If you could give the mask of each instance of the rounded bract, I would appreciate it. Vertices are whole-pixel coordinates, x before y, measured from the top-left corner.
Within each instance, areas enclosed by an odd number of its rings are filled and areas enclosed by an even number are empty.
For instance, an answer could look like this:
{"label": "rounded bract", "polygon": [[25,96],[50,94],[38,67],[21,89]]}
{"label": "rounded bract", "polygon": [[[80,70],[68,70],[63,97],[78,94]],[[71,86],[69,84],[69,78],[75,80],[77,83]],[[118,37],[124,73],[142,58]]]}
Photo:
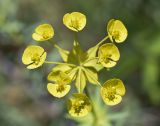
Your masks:
{"label": "rounded bract", "polygon": [[99,48],[98,55],[99,60],[97,61],[100,62],[104,67],[109,68],[114,67],[119,59],[120,58],[120,54],[118,48],[112,43],[107,43],[105,44],[104,44]]}
{"label": "rounded bract", "polygon": [[79,93],[71,95],[73,96],[73,97],[69,99],[68,104],[68,110],[70,115],[74,117],[83,117],[87,115],[91,110],[92,108],[91,103],[89,99],[86,95]]}
{"label": "rounded bract", "polygon": [[47,89],[49,93],[55,97],[59,98],[63,97],[69,92],[71,87],[70,86],[70,85],[55,84],[50,83],[47,84]]}
{"label": "rounded bract", "polygon": [[46,53],[42,47],[33,45],[28,46],[26,49],[25,49],[23,54],[22,56],[22,60],[23,64],[27,65],[27,68],[30,69],[34,69],[40,67],[45,61],[47,53]]}
{"label": "rounded bract", "polygon": [[107,27],[107,31],[110,39],[113,43],[113,40],[115,40],[115,42],[120,43],[124,42],[127,37],[128,33],[128,32],[124,24],[119,20],[111,19],[108,24]]}
{"label": "rounded bract", "polygon": [[72,30],[77,32],[80,31],[85,27],[86,23],[86,16],[83,14],[79,12],[71,12],[73,13],[68,13],[63,16],[63,24],[68,28]]}
{"label": "rounded bract", "polygon": [[49,24],[43,24],[41,25],[40,25],[36,28],[34,33],[32,34],[32,38],[37,41],[45,41],[51,39],[54,35],[54,31],[53,27]]}
{"label": "rounded bract", "polygon": [[123,95],[124,97],[125,92],[125,88],[123,82],[119,79],[109,79],[111,80],[107,80],[101,88],[101,95],[104,102],[108,105],[115,105],[121,102],[122,98]]}

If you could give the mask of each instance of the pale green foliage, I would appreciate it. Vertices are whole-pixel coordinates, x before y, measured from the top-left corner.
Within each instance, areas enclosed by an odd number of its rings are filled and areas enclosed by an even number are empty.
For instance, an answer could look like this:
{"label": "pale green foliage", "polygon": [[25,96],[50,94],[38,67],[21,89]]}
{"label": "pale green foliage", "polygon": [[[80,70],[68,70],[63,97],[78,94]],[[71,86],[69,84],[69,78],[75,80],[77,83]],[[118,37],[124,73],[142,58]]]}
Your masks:
{"label": "pale green foliage", "polygon": [[[55,47],[57,48],[61,56],[64,61],[64,62],[69,63],[75,64],[76,66],[72,68],[73,72],[72,70],[73,73],[71,78],[75,77],[76,78],[75,83],[75,85],[79,93],[81,92],[82,93],[86,85],[86,81],[87,81],[93,84],[97,84],[98,79],[97,70],[95,68],[99,69],[98,68],[97,59],[95,59],[96,54],[98,47],[94,52],[89,54],[89,52],[93,52],[92,51],[88,51],[86,52],[82,50],[78,42],[76,41],[75,40],[73,44],[73,48],[70,52],[68,51],[63,49],[56,45]],[[58,68],[61,69],[66,69],[65,67],[70,67],[66,65],[63,67],[65,68]],[[100,64],[99,66],[101,66]]]}
{"label": "pale green foliage", "polygon": [[75,84],[78,91],[79,92],[83,92],[84,89],[86,85],[86,80],[85,75],[81,68],[79,68],[76,75],[76,79]]}

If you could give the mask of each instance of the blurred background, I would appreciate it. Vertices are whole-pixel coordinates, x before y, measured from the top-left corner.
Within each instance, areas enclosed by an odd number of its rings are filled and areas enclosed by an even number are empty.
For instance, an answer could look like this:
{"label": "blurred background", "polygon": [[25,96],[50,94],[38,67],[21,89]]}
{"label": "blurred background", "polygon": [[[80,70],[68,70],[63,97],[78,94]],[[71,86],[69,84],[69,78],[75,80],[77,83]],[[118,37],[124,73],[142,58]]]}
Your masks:
{"label": "blurred background", "polygon": [[[21,61],[22,54],[27,45],[33,44],[42,46],[48,51],[48,60],[58,61],[62,61],[56,50],[48,43],[38,43],[32,40],[31,36],[36,26],[42,23],[51,23],[55,30],[55,36],[53,40],[66,49],[71,49],[73,41],[73,33],[64,26],[62,20],[64,14],[68,12],[77,11],[84,13],[87,17],[87,24],[84,30],[79,33],[79,40],[82,47],[86,49],[94,45],[103,38],[107,34],[106,29],[107,22],[112,18],[119,19],[123,21],[127,28],[129,34],[127,40],[122,44],[117,44],[118,47],[121,53],[121,58],[117,66],[108,71],[105,69],[100,72],[100,80],[102,83],[106,80],[115,77],[120,78],[124,81],[127,91],[122,102],[118,106],[110,107],[106,106],[101,100],[98,95],[93,96],[97,109],[97,114],[100,121],[96,126],[160,126],[160,0],[75,0],[0,0],[0,126],[72,126],[95,126],[94,119],[91,115],[83,119],[74,119],[68,116],[67,117],[66,101],[69,96],[61,99],[55,98],[48,94],[46,89],[47,79],[45,79],[53,66],[51,65],[44,65],[41,68],[33,70],[27,70]],[[95,88],[93,85],[91,88]]]}

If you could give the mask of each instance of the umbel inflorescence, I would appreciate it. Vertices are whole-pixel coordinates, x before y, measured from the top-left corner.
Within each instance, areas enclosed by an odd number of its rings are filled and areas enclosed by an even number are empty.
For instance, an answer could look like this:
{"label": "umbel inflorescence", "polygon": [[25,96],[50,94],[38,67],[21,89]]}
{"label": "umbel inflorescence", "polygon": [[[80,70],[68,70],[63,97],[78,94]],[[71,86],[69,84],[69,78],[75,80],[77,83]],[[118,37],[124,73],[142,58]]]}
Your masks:
{"label": "umbel inflorescence", "polygon": [[[71,84],[73,81],[77,89],[77,93],[72,94],[72,96],[68,101],[68,111],[71,116],[78,117],[82,117],[87,115],[92,109],[92,105],[88,95],[86,95],[84,91],[87,87],[86,82],[100,86],[100,93],[103,100],[107,105],[115,105],[121,102],[122,97],[125,93],[125,88],[123,82],[119,79],[115,78],[108,80],[102,85],[98,80],[98,73],[101,69],[105,68],[109,69],[115,66],[120,58],[120,52],[115,44],[124,42],[128,34],[126,29],[123,23],[119,20],[111,19],[107,25],[107,31],[108,35],[105,37],[93,47],[90,48],[86,51],[82,50],[78,41],[77,37],[75,37],[72,50],[70,51],[63,49],[56,44],[54,44],[54,47],[57,48],[64,62],[58,62],[46,61],[47,54],[43,48],[39,46],[33,45],[29,45],[24,51],[22,58],[22,62],[26,65],[28,69],[34,69],[39,67],[43,65],[44,63],[49,64],[56,64],[56,66],[52,69],[47,78],[48,80],[47,89],[49,93],[55,97],[59,98],[63,97],[71,90]],[[86,16],[79,12],[71,12],[73,13],[68,13],[64,15],[63,19],[63,23],[66,27],[75,32],[76,35],[79,32],[85,27],[86,23]],[[42,24],[37,27],[32,35],[33,39],[39,42],[47,41],[54,37],[54,31],[53,27],[49,24]],[[109,39],[107,43],[105,41]]]}

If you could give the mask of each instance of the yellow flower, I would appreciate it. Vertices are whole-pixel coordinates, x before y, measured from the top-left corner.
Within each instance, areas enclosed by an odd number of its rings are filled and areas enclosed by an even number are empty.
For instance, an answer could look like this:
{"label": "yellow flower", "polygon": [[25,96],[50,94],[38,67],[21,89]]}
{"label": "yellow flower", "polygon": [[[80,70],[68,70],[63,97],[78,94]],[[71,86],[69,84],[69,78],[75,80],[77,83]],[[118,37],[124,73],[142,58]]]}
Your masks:
{"label": "yellow flower", "polygon": [[63,20],[63,24],[70,29],[77,32],[80,31],[85,27],[86,23],[86,16],[83,14],[79,12],[71,12],[73,13],[68,13],[64,15]]}
{"label": "yellow flower", "polygon": [[122,98],[122,97],[125,93],[125,88],[123,82],[119,79],[111,79],[107,81],[106,81],[101,89],[101,94],[102,98],[107,105],[115,105],[121,102]]}
{"label": "yellow flower", "polygon": [[43,25],[39,25],[35,30],[35,33],[32,34],[32,38],[37,41],[43,41],[51,39],[54,35],[54,31],[53,27],[49,24],[41,24]]}
{"label": "yellow flower", "polygon": [[38,46],[31,45],[29,46],[25,49],[23,54],[22,59],[23,64],[28,65],[27,67],[28,69],[32,69],[40,67],[44,62],[46,58],[47,53],[46,53],[42,47]]}
{"label": "yellow flower", "polygon": [[99,49],[98,54],[99,59],[98,63],[99,61],[104,67],[109,68],[110,68],[116,65],[116,63],[119,59],[120,58],[120,54],[118,48],[112,43],[105,43],[107,44],[103,44]]}
{"label": "yellow flower", "polygon": [[50,94],[56,97],[60,98],[65,96],[69,91],[71,87],[70,86],[70,85],[56,84],[48,83],[47,85],[47,89]]}
{"label": "yellow flower", "polygon": [[128,32],[126,28],[123,23],[119,20],[111,19],[108,24],[107,27],[107,31],[110,39],[113,43],[113,39],[116,41],[114,42],[120,43],[124,42],[127,37],[128,33]]}
{"label": "yellow flower", "polygon": [[57,84],[55,84],[49,83],[47,86],[48,92],[52,95],[59,98],[64,97],[69,91],[71,87],[69,87],[71,86],[66,84],[68,84],[72,81],[71,80],[69,76],[65,73],[61,71],[57,70],[58,71],[53,71],[49,73],[48,78],[48,80],[53,81]]}
{"label": "yellow flower", "polygon": [[48,76],[48,80],[51,81],[53,81],[59,84],[69,84],[71,81],[70,77],[64,72],[60,71],[51,71]]}
{"label": "yellow flower", "polygon": [[89,99],[86,95],[79,93],[75,93],[77,94],[73,94],[73,97],[69,99],[68,104],[68,110],[70,115],[74,117],[83,117],[87,115],[91,110],[92,108],[91,103]]}

